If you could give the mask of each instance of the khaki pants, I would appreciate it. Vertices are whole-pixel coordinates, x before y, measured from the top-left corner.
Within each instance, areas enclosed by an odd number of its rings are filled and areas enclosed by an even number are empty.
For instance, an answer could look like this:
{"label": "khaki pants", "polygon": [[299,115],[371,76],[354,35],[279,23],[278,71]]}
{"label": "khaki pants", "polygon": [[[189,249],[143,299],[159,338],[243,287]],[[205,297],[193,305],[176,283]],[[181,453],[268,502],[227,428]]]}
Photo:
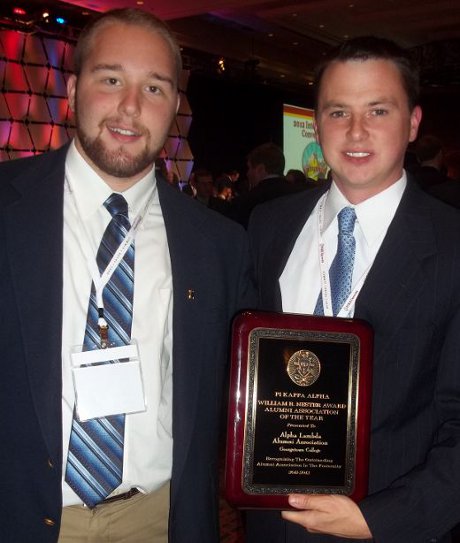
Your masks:
{"label": "khaki pants", "polygon": [[60,533],[58,543],[168,543],[169,486],[169,483],[149,494],[138,494],[127,500],[122,500],[97,506],[93,509],[78,505],[63,508]]}

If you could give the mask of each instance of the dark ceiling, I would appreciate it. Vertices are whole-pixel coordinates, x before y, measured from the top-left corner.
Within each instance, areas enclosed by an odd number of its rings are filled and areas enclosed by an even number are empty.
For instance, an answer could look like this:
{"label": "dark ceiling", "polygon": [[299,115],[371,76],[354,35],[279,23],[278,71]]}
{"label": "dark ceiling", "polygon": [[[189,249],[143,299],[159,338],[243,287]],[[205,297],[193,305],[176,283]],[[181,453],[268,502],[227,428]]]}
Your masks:
{"label": "dark ceiling", "polygon": [[439,86],[457,89],[460,84],[460,0],[454,0],[199,0],[73,0],[44,2],[40,0],[16,1],[2,0],[2,10],[9,5],[22,5],[28,10],[47,8],[55,12],[61,9],[68,13],[69,24],[79,28],[93,11],[103,11],[116,7],[141,7],[167,20],[182,46],[186,66],[197,71],[217,72],[217,60],[224,57],[227,75],[237,77],[242,75],[272,84],[301,88],[311,83],[313,66],[329,47],[356,35],[373,34],[394,39],[407,48],[414,48],[422,63],[422,74],[426,86]]}

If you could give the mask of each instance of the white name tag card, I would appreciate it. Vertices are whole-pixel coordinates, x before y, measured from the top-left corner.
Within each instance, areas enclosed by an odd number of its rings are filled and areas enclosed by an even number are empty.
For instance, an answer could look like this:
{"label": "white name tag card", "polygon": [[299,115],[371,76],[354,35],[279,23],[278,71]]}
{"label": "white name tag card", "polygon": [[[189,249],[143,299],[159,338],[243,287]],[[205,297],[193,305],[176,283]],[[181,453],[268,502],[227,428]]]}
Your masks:
{"label": "white name tag card", "polygon": [[124,414],[145,411],[146,407],[140,361],[136,343],[128,345],[104,349],[71,353],[72,368],[75,393],[76,411],[78,420],[82,421],[111,415]]}

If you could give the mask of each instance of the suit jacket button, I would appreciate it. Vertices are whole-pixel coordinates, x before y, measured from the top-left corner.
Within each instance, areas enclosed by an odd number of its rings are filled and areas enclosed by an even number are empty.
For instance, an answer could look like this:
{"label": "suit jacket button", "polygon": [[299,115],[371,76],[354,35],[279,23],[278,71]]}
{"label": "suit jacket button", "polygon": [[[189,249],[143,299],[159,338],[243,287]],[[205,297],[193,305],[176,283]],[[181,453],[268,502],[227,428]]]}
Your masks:
{"label": "suit jacket button", "polygon": [[53,469],[54,467],[54,465],[52,461],[50,461],[52,460],[48,458],[48,459],[47,463],[49,468]]}
{"label": "suit jacket button", "polygon": [[55,521],[51,520],[53,519],[46,518],[45,517],[44,522],[47,526],[53,526],[55,525]]}
{"label": "suit jacket button", "polygon": [[195,290],[193,289],[188,289],[187,292],[187,299],[190,300],[194,300],[195,298]]}

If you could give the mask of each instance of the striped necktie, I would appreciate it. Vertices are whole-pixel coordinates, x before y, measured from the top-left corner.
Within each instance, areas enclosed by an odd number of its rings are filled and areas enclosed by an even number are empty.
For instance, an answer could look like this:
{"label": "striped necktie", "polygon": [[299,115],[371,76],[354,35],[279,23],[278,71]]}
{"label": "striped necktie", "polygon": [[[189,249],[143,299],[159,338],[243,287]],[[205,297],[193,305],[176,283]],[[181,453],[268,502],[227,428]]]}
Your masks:
{"label": "striped necktie", "polygon": [[[337,252],[331,265],[329,271],[330,284],[333,315],[337,315],[351,293],[352,279],[355,255],[355,239],[353,234],[356,217],[355,209],[351,207],[344,207],[338,215],[338,241]],[[320,293],[314,313],[316,315],[323,315],[324,311],[323,306],[322,293]]]}
{"label": "striped necktie", "polygon": [[[116,488],[121,484],[123,472],[123,452],[125,415],[116,415],[79,422],[76,418],[74,410],[65,480],[87,506],[93,507],[102,501]],[[103,292],[104,310],[104,317],[108,325],[108,339],[110,347],[130,344],[132,317],[132,310],[134,283],[134,243],[132,243],[106,285]],[[127,203],[122,195],[114,193],[103,204],[113,217],[105,231],[97,255],[97,263],[102,274],[130,228]],[[93,283],[90,297],[84,341],[84,350],[90,350],[100,346],[100,336],[98,326],[98,308]]]}

